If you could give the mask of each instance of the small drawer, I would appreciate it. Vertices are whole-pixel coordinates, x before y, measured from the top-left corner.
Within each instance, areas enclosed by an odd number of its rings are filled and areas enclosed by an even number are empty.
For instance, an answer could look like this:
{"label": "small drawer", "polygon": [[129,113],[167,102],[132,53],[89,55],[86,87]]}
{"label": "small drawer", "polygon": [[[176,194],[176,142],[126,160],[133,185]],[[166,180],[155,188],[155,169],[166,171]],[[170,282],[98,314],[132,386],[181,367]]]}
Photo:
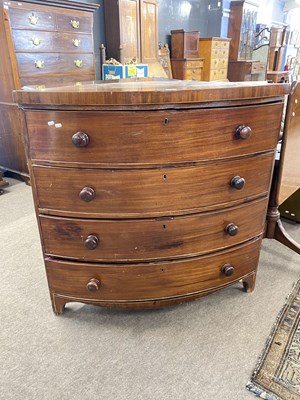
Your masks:
{"label": "small drawer", "polygon": [[18,52],[36,51],[37,52],[48,52],[52,51],[60,53],[67,52],[87,52],[93,53],[93,46],[92,35],[76,33],[64,33],[40,31],[26,30],[13,30],[14,43],[15,49]]}
{"label": "small drawer", "polygon": [[72,54],[54,53],[17,53],[16,55],[19,66],[20,75],[23,76],[27,75],[46,74],[65,74],[67,70],[70,73],[90,73],[94,72],[94,61],[93,54],[76,53]]}
{"label": "small drawer", "polygon": [[224,58],[228,59],[228,51],[225,49],[213,49],[211,54],[211,58],[214,59],[219,59]]}
{"label": "small drawer", "polygon": [[[33,166],[33,172],[38,195],[38,205],[40,212],[68,216],[82,215],[89,218],[95,217],[112,218],[135,218],[180,215],[219,208],[240,203],[266,194],[269,188],[273,168],[274,152],[261,155],[248,157],[231,161],[211,163],[185,167],[169,168],[137,169],[82,169]],[[240,188],[233,184],[233,180],[238,181],[238,177],[242,178]]]}
{"label": "small drawer", "polygon": [[[130,166],[178,164],[176,163],[240,156],[268,150],[275,149],[277,143],[281,120],[282,104],[210,109],[204,109],[185,111],[123,111],[110,112],[37,111],[26,111],[26,116],[30,147],[30,155],[32,159],[40,162],[46,161],[56,163],[76,163],[76,166],[96,165],[109,166],[114,165],[122,168]],[[246,139],[238,139],[236,135],[236,128],[242,125],[248,125],[251,129],[251,135]],[[76,140],[88,136],[86,141]],[[60,127],[56,129],[57,122]],[[29,79],[41,79],[37,77]]]}
{"label": "small drawer", "polygon": [[265,63],[257,62],[253,62],[252,64],[251,73],[254,74],[264,73],[266,69],[266,65]]}
{"label": "small drawer", "polygon": [[187,80],[202,80],[202,68],[189,68],[184,71],[184,79]]}
{"label": "small drawer", "polygon": [[[46,30],[51,31],[55,30],[55,13],[51,12],[36,11],[34,7],[30,8],[26,3],[25,7],[20,6],[19,8],[15,8],[11,7],[9,8],[10,24],[13,29],[23,29]],[[32,5],[29,6],[32,7]]]}
{"label": "small drawer", "polygon": [[[145,263],[139,264],[106,264],[71,262],[58,261],[47,257],[45,261],[49,286],[51,293],[68,297],[74,299],[101,301],[134,301],[149,300],[194,294],[210,289],[217,288],[238,280],[256,270],[261,242],[260,238],[249,243],[238,246],[233,249],[217,253],[213,256],[192,257],[188,259],[150,264]],[[232,275],[226,276],[225,267],[230,267]]]}
{"label": "small drawer", "polygon": [[202,68],[203,66],[203,60],[192,61],[190,60],[185,62],[185,68],[190,68],[192,69],[197,68]]}
{"label": "small drawer", "polygon": [[211,64],[211,69],[222,69],[227,68],[228,63],[228,59],[226,58],[220,58],[222,59],[215,58],[217,59],[212,59]]}
{"label": "small drawer", "polygon": [[43,75],[41,74],[35,77],[20,77],[21,88],[32,86],[37,86],[37,89],[44,90],[48,86],[52,87],[58,84],[64,84],[71,83],[80,86],[82,81],[91,81],[95,80],[95,73],[79,73],[75,74],[67,74],[69,75],[62,74],[54,76],[49,74],[50,75]]}
{"label": "small drawer", "polygon": [[[60,257],[85,261],[124,262],[180,258],[198,255],[232,246],[243,242],[262,234],[264,228],[267,202],[267,198],[256,201],[218,212],[204,213],[186,217],[176,217],[164,219],[145,219],[116,221],[112,220],[90,220],[44,216],[39,217],[44,243],[45,254],[49,256]],[[256,218],[248,218],[251,213]]]}
{"label": "small drawer", "polygon": [[57,29],[60,31],[71,31],[75,33],[79,32],[92,33],[92,17],[91,13],[85,12],[78,13],[70,11],[70,14],[58,14],[56,17]]}
{"label": "small drawer", "polygon": [[223,80],[227,78],[227,68],[223,69],[211,70],[210,75],[210,79],[211,81],[218,80]]}

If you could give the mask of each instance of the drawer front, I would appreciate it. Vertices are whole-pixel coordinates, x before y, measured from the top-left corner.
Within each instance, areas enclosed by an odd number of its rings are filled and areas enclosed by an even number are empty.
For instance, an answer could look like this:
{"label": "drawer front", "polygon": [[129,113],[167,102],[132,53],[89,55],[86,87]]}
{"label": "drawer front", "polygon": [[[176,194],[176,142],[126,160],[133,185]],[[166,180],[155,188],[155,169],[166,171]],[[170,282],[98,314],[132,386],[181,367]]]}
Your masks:
{"label": "drawer front", "polygon": [[212,48],[215,49],[229,49],[229,43],[231,42],[227,41],[222,41],[216,40],[214,41],[213,39],[212,44]]}
{"label": "drawer front", "polygon": [[88,33],[92,33],[92,17],[91,13],[85,12],[77,13],[71,10],[68,14],[58,14],[56,17],[57,29],[60,31],[84,32]]}
{"label": "drawer front", "polygon": [[55,51],[63,53],[66,52],[93,52],[93,48],[92,35],[76,33],[67,33],[51,32],[27,30],[13,30],[14,45],[17,52],[25,52],[29,51],[44,52]]}
{"label": "drawer front", "polygon": [[213,49],[211,53],[211,58],[213,59],[218,58],[216,59],[221,58],[219,59],[223,58],[228,59],[228,50],[224,49]]}
{"label": "drawer front", "polygon": [[[88,220],[43,216],[39,216],[46,255],[86,261],[102,261],[106,262],[155,260],[164,259],[189,257],[232,246],[262,234],[264,228],[267,202],[266,198],[219,212],[205,213],[187,217],[178,217],[166,219],[145,219],[116,221],[112,220]],[[255,218],[249,218],[249,215],[255,215]]]}
{"label": "drawer front", "polygon": [[77,74],[67,74],[69,75],[61,74],[56,76],[50,75],[41,74],[35,77],[29,77],[25,76],[20,78],[21,87],[28,86],[37,85],[41,91],[47,86],[54,86],[58,84],[63,84],[72,83],[78,85],[83,81],[90,81],[95,80],[95,73],[80,73],[79,70]]}
{"label": "drawer front", "polygon": [[79,73],[92,73],[94,69],[94,61],[93,54],[88,54],[78,53],[74,54],[46,53],[17,53],[16,56],[19,67],[20,75],[28,75],[62,73]]}
{"label": "drawer front", "polygon": [[251,73],[253,74],[264,73],[266,69],[266,64],[264,63],[257,62],[253,62],[252,64]]}
{"label": "drawer front", "polygon": [[203,62],[202,60],[192,61],[190,60],[185,62],[185,68],[202,68],[204,63]]}
{"label": "drawer front", "polygon": [[26,8],[9,8],[10,24],[13,29],[26,29],[43,30],[47,30],[51,31],[55,30],[55,13],[46,11],[36,11],[33,5],[31,5],[32,9],[27,6]]}
{"label": "drawer front", "polygon": [[[78,163],[79,168],[83,163],[108,164],[120,165],[125,164],[137,165],[142,164],[171,164],[183,162],[240,156],[267,150],[275,149],[280,129],[282,104],[260,106],[220,109],[184,111],[112,112],[83,112],[27,111],[26,116],[30,147],[30,155],[33,160],[40,160],[64,163]],[[72,142],[72,137],[78,132],[84,132],[88,137],[88,144],[84,147],[76,147]],[[236,128],[241,125],[248,125],[252,130],[251,136],[246,139],[238,139],[235,134]],[[59,123],[60,129],[54,126]],[[49,126],[52,120],[55,124]]]}
{"label": "drawer front", "polygon": [[[151,264],[130,264],[126,265],[75,263],[46,259],[46,268],[49,286],[52,293],[89,300],[105,300],[120,301],[129,300],[133,301],[174,297],[196,293],[204,290],[216,288],[230,283],[239,279],[255,270],[257,265],[261,240],[256,240],[249,244],[240,246],[234,249],[211,256],[194,257],[187,260],[166,262]],[[91,279],[95,279],[99,282],[97,291],[91,292],[86,288]],[[233,275],[227,277],[222,271],[224,264],[230,264],[234,269]]]}
{"label": "drawer front", "polygon": [[202,68],[189,68],[184,70],[184,80],[202,80]]}
{"label": "drawer front", "polygon": [[217,59],[213,59],[211,63],[211,69],[217,69],[215,70],[223,69],[227,69],[228,63],[228,59],[224,58],[219,59],[215,58]]}
{"label": "drawer front", "polygon": [[[123,217],[135,217],[186,214],[224,206],[229,203],[239,202],[265,194],[269,189],[271,174],[273,166],[273,152],[262,156],[256,156],[228,162],[177,168],[166,168],[133,170],[83,169],[61,168],[34,166],[33,172],[38,194],[38,206],[43,213],[50,209],[52,214],[76,215],[76,213],[92,216],[114,218]],[[243,177],[246,183],[242,189],[236,189],[231,186],[232,179],[237,176]]]}
{"label": "drawer front", "polygon": [[227,79],[227,68],[223,69],[213,70],[210,71],[210,80],[222,80]]}

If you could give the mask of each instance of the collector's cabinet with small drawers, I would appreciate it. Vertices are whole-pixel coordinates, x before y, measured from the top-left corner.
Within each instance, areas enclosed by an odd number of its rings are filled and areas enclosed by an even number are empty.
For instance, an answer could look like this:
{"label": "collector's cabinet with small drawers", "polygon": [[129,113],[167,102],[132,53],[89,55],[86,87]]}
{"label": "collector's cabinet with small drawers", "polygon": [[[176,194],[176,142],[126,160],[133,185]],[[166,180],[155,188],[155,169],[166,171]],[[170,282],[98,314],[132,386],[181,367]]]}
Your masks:
{"label": "collector's cabinet with small drawers", "polygon": [[94,46],[93,41],[93,13],[98,7],[97,5],[78,1],[52,0],[44,0],[6,1],[0,0],[0,52],[1,56],[0,71],[1,80],[0,97],[0,168],[16,172],[24,176],[28,175],[25,153],[21,137],[20,120],[17,105],[13,103],[12,94],[13,90],[32,85],[54,85],[61,83],[95,80]]}
{"label": "collector's cabinet with small drawers", "polygon": [[67,302],[80,302],[109,307],[154,308],[180,303],[203,296],[242,280],[247,292],[254,289],[262,238],[264,233],[270,186],[285,94],[289,88],[286,84],[210,82],[151,80],[139,81],[84,84],[79,88],[74,85],[41,90],[36,88],[15,92],[15,99],[23,110],[33,192],[50,293],[54,312],[61,315]]}

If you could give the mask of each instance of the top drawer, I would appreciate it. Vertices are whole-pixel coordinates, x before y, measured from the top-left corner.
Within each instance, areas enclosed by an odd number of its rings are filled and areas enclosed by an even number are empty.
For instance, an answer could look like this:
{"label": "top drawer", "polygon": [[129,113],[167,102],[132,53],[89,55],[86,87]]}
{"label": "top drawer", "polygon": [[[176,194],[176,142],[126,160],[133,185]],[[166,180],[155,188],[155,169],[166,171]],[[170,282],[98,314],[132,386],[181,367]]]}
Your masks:
{"label": "top drawer", "polygon": [[[122,167],[122,164],[132,166],[183,163],[193,161],[227,158],[260,152],[275,149],[280,128],[282,104],[267,105],[217,109],[205,109],[186,111],[117,111],[113,112],[99,111],[86,111],[81,112],[69,111],[27,111],[26,116],[29,140],[30,156],[33,160],[41,162],[68,163],[76,163],[79,167],[85,164],[105,165]],[[250,126],[251,134],[247,139],[238,138],[236,134],[237,127],[245,125]]]}
{"label": "top drawer", "polygon": [[60,31],[66,31],[79,32],[92,33],[92,15],[89,13],[82,13],[79,15],[78,13],[70,11],[70,13],[68,14],[57,14],[56,18],[57,28]]}
{"label": "top drawer", "polygon": [[25,29],[46,30],[55,30],[55,15],[53,12],[35,11],[34,9],[24,8],[9,8],[10,21],[11,27],[15,29]]}

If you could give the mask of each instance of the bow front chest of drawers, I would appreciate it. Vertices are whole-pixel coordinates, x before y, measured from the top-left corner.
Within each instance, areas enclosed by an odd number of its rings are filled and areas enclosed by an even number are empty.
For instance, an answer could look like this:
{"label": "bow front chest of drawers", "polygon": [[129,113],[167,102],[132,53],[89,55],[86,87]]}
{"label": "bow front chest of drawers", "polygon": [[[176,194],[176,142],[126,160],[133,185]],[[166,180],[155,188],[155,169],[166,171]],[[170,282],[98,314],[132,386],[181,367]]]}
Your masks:
{"label": "bow front chest of drawers", "polygon": [[284,84],[248,83],[212,83],[160,80],[84,84],[80,87],[68,86],[15,92],[15,99],[23,110],[33,191],[48,281],[54,312],[61,315],[66,303],[75,301],[110,307],[155,308],[191,300],[210,293],[242,280],[246,291],[253,291],[263,233],[276,145],[279,135],[284,96],[289,87]]}

